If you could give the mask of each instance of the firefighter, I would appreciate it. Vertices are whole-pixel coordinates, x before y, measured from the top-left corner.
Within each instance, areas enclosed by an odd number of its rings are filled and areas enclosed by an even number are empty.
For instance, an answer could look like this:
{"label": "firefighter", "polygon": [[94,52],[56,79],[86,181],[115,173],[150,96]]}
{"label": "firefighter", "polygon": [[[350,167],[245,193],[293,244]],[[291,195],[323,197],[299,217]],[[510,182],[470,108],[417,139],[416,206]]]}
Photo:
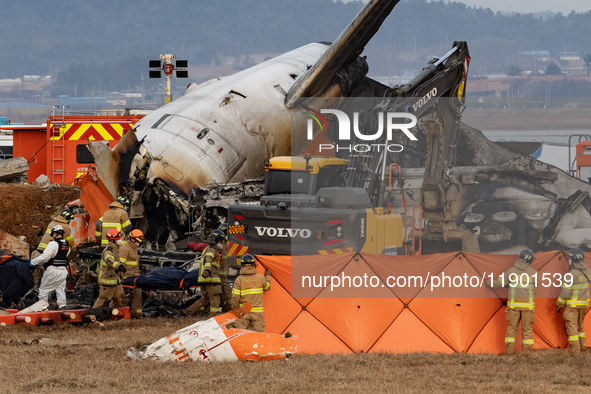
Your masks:
{"label": "firefighter", "polygon": [[581,249],[575,248],[568,251],[570,271],[569,272],[572,276],[572,284],[568,284],[565,277],[560,295],[556,303],[558,314],[564,307],[563,318],[570,347],[573,353],[579,353],[586,350],[586,336],[583,323],[587,309],[589,305],[589,289],[591,277],[591,271],[588,267]]}
{"label": "firefighter", "polygon": [[233,326],[240,329],[245,329],[265,333],[264,297],[262,292],[270,290],[270,271],[266,270],[265,276],[257,272],[255,259],[251,254],[247,254],[242,257],[240,275],[236,280],[232,292],[232,308],[236,309],[243,306],[245,302],[250,302],[252,306],[252,310],[242,318],[234,322]]}
{"label": "firefighter", "polygon": [[75,217],[71,210],[67,209],[63,209],[60,214],[53,218],[49,224],[37,248],[38,252],[42,253],[48,245],[48,242],[52,239],[51,235],[51,231],[55,226],[59,225],[63,228],[64,234],[64,239],[69,245],[70,249],[73,249],[75,245],[74,240],[71,233],[71,229],[69,225],[70,221]]}
{"label": "firefighter", "polygon": [[[122,280],[130,276],[140,276],[139,265],[139,255],[137,251],[138,247],[144,239],[144,235],[142,231],[138,229],[133,229],[129,235],[129,241],[121,246],[119,254],[120,256],[120,262],[126,266],[126,272],[122,274]],[[138,288],[126,288],[125,293],[129,294],[130,298],[129,300],[131,317],[141,319],[142,317],[142,291]]]}
{"label": "firefighter", "polygon": [[108,242],[106,235],[112,229],[128,234],[131,230],[132,226],[126,211],[129,201],[127,197],[123,196],[118,196],[110,205],[108,209],[96,223],[95,233],[96,241],[100,240],[102,246],[107,246]]}
{"label": "firefighter", "polygon": [[533,324],[535,320],[534,281],[533,275],[538,272],[530,266],[535,258],[532,249],[524,249],[521,252],[514,266],[499,276],[499,279],[492,281],[488,280],[487,283],[490,287],[507,287],[509,291],[507,303],[507,308],[505,309],[506,317],[508,322],[505,339],[506,354],[513,354],[516,341],[516,336],[520,320],[522,328],[522,347],[524,351],[530,351],[534,343],[533,334]]}
{"label": "firefighter", "polygon": [[220,266],[218,260],[218,250],[225,237],[223,231],[217,229],[212,231],[208,238],[209,245],[203,250],[200,261],[200,270],[198,280],[201,289],[202,297],[186,309],[187,314],[192,315],[204,313],[209,304],[209,315],[214,316],[222,313],[222,309],[220,305],[221,281],[219,276]]}
{"label": "firefighter", "polygon": [[219,274],[221,282],[222,296],[222,307],[225,312],[231,310],[232,288],[230,285],[228,280],[229,268],[227,260],[228,243],[227,238],[229,227],[228,223],[223,223],[219,226],[219,230],[223,231],[224,235],[224,239],[221,243],[221,247],[219,247],[219,254],[220,272]]}
{"label": "firefighter", "polygon": [[32,260],[30,264],[31,268],[35,268],[38,264],[47,263],[47,267],[43,275],[39,289],[39,300],[48,302],[49,294],[55,291],[56,293],[58,305],[60,309],[66,307],[66,281],[68,274],[66,267],[67,262],[66,258],[70,250],[68,243],[64,238],[65,232],[64,228],[60,225],[56,225],[51,229],[49,234],[52,239],[44,249],[43,254]]}
{"label": "firefighter", "polygon": [[103,250],[98,271],[98,281],[100,288],[99,296],[92,308],[98,308],[107,305],[109,300],[113,300],[113,307],[122,307],[121,293],[123,293],[121,285],[120,272],[125,273],[127,270],[125,264],[120,263],[119,248],[122,243],[122,239],[123,235],[121,231],[114,229],[110,229],[106,236],[108,243],[107,247]]}

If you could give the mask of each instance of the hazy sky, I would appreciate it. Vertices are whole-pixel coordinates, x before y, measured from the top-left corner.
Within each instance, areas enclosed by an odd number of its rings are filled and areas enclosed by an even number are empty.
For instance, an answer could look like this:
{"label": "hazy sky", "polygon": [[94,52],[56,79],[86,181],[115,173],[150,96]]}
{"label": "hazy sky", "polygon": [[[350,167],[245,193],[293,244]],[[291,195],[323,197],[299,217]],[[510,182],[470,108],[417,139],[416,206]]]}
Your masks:
{"label": "hazy sky", "polygon": [[462,2],[470,6],[489,8],[494,11],[509,11],[526,13],[533,12],[541,12],[545,11],[560,12],[567,14],[574,10],[577,12],[586,12],[591,10],[591,0],[462,0]]}

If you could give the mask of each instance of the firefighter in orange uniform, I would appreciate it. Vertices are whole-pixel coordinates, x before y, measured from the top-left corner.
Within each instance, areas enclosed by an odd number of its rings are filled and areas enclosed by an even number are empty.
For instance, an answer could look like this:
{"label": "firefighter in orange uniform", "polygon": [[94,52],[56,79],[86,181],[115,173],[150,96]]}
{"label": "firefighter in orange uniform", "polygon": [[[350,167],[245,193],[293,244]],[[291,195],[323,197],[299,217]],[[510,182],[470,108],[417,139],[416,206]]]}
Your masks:
{"label": "firefighter in orange uniform", "polygon": [[220,272],[219,274],[221,282],[222,294],[222,307],[225,312],[231,310],[232,287],[230,285],[228,280],[229,268],[227,260],[228,243],[227,239],[229,228],[228,223],[223,223],[219,226],[219,230],[223,231],[225,236],[224,240],[221,242],[222,246],[219,251]]}
{"label": "firefighter in orange uniform", "polygon": [[129,200],[124,196],[118,196],[115,201],[110,204],[109,208],[96,223],[95,234],[96,240],[101,242],[101,246],[107,246],[108,242],[106,235],[112,229],[128,234],[132,230],[132,226],[125,208],[129,205]]}
{"label": "firefighter in orange uniform", "polygon": [[524,351],[529,351],[533,346],[534,341],[533,332],[533,324],[535,320],[535,293],[534,295],[535,280],[533,276],[538,272],[530,266],[535,258],[532,249],[524,249],[521,252],[517,261],[514,266],[501,275],[498,279],[493,281],[487,280],[487,284],[491,287],[507,287],[509,291],[506,311],[506,319],[508,322],[505,340],[506,354],[513,354],[514,350],[519,323],[521,320],[522,332],[522,347]]}
{"label": "firefighter in orange uniform", "polygon": [[[122,245],[119,252],[120,258],[120,262],[126,266],[126,272],[122,274],[122,280],[130,276],[140,276],[139,263],[140,258],[137,250],[139,245],[144,240],[144,235],[142,231],[138,229],[134,229],[130,233],[129,241]],[[141,319],[142,317],[142,291],[138,288],[125,288],[125,293],[130,295],[129,301],[131,317]]]}
{"label": "firefighter in orange uniform", "polygon": [[589,305],[589,291],[591,276],[591,271],[588,267],[582,250],[575,248],[568,251],[568,255],[570,268],[569,274],[572,274],[572,284],[568,284],[565,277],[560,295],[556,303],[558,314],[564,307],[563,318],[570,348],[573,353],[579,353],[586,350],[586,335],[584,327],[584,321],[586,312]]}
{"label": "firefighter in orange uniform", "polygon": [[263,292],[270,290],[270,271],[266,270],[266,276],[259,274],[256,270],[256,265],[255,258],[249,254],[242,256],[240,276],[236,280],[232,292],[232,308],[237,309],[247,302],[251,303],[252,307],[251,311],[242,318],[234,322],[233,326],[239,329],[246,329],[263,333],[265,329],[264,300]]}
{"label": "firefighter in orange uniform", "polygon": [[123,293],[121,286],[120,272],[126,273],[126,266],[120,262],[119,252],[119,248],[122,243],[123,234],[119,231],[115,229],[110,229],[106,236],[108,243],[107,247],[103,250],[98,271],[98,281],[100,288],[99,296],[92,308],[99,308],[108,305],[108,301],[113,300],[113,307],[122,307],[122,302],[119,294]]}
{"label": "firefighter in orange uniform", "polygon": [[202,297],[186,309],[187,314],[194,315],[204,313],[209,304],[209,315],[214,316],[221,314],[222,308],[220,304],[221,286],[221,281],[219,276],[220,266],[218,260],[218,252],[225,237],[223,231],[217,229],[212,231],[208,238],[208,245],[202,253],[200,263],[200,270],[198,280],[201,289]]}

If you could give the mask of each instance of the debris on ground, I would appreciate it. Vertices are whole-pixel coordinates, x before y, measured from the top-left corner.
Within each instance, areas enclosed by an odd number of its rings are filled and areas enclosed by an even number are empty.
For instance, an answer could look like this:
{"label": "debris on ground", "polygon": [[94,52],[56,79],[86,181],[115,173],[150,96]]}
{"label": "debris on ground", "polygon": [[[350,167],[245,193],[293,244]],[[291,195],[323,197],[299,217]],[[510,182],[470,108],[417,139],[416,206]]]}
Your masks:
{"label": "debris on ground", "polygon": [[139,350],[133,347],[128,350],[127,357],[135,361],[146,359],[160,361],[261,361],[285,359],[297,351],[297,337],[286,338],[282,335],[257,332],[226,327],[231,323],[247,314],[251,308],[250,302],[243,307],[207,320],[200,321],[177,331]]}
{"label": "debris on ground", "polygon": [[43,345],[52,343],[53,342],[51,339],[47,338],[33,338],[35,339],[27,340],[20,340],[12,339],[4,341],[0,341],[1,344],[8,345],[32,345],[43,344]]}
{"label": "debris on ground", "polygon": [[26,159],[22,157],[13,158],[0,161],[0,181],[6,182],[12,180],[16,178],[26,178],[27,174],[26,173],[29,169],[29,167]]}

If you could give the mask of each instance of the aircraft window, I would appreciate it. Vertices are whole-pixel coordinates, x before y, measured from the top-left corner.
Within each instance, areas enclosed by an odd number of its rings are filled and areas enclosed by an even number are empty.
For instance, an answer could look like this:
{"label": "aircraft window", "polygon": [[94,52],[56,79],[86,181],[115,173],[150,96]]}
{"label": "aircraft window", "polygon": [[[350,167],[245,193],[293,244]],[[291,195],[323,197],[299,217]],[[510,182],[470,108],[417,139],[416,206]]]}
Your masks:
{"label": "aircraft window", "polygon": [[232,90],[228,93],[231,94],[235,94],[244,98],[246,98],[246,95],[242,93],[238,92],[234,90]]}
{"label": "aircraft window", "polygon": [[287,95],[287,91],[286,93],[285,91],[279,84],[275,84],[277,85],[274,85],[274,89],[275,88],[284,95]]}
{"label": "aircraft window", "polygon": [[153,129],[157,129],[160,124],[167,118],[172,115],[170,114],[166,114],[162,116],[157,122],[153,124],[151,128]]}
{"label": "aircraft window", "polygon": [[202,139],[209,133],[209,129],[207,128],[200,130],[197,135],[197,138],[201,140]]}
{"label": "aircraft window", "polygon": [[212,139],[208,139],[207,141],[210,145],[214,145],[215,143]]}

